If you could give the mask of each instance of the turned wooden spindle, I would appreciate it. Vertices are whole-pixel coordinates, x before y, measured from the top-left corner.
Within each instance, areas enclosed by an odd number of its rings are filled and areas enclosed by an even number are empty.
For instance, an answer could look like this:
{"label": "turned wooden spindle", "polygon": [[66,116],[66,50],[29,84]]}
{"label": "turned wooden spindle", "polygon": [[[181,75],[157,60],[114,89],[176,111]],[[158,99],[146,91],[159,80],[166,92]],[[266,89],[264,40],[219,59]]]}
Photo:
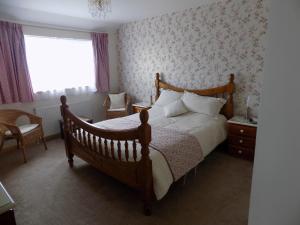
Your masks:
{"label": "turned wooden spindle", "polygon": [[125,144],[125,156],[127,163],[129,159],[128,143],[128,142],[126,139]]}
{"label": "turned wooden spindle", "polygon": [[104,139],[104,147],[105,153],[105,157],[109,157],[108,146],[108,144],[107,139]]}
{"label": "turned wooden spindle", "polygon": [[118,157],[119,161],[122,161],[121,148],[121,144],[119,139],[117,143],[117,147]]}
{"label": "turned wooden spindle", "polygon": [[234,83],[234,74],[230,74],[230,83]]}
{"label": "turned wooden spindle", "polygon": [[137,152],[136,148],[137,144],[136,146],[136,140],[133,140],[132,147],[133,145],[133,158],[136,163],[137,157]]}
{"label": "turned wooden spindle", "polygon": [[96,137],[97,136],[93,135],[93,151],[98,152],[97,149],[97,144]]}
{"label": "turned wooden spindle", "polygon": [[115,160],[115,156],[114,147],[114,143],[112,139],[111,139],[110,143],[111,151],[111,156],[113,160]]}
{"label": "turned wooden spindle", "polygon": [[91,137],[90,133],[88,132],[87,136],[88,142],[88,147],[91,151],[92,150]]}
{"label": "turned wooden spindle", "polygon": [[156,92],[155,99],[156,101],[159,97],[160,93],[159,81],[160,83],[160,74],[158,73],[156,73],[156,77],[155,82]]}
{"label": "turned wooden spindle", "polygon": [[87,146],[87,140],[85,139],[87,139],[86,135],[86,131],[84,129],[83,131],[83,145],[86,146]]}
{"label": "turned wooden spindle", "polygon": [[79,139],[78,136],[78,127],[75,127],[75,139],[78,140]]}
{"label": "turned wooden spindle", "polygon": [[79,141],[80,144],[82,144],[82,129],[78,129]]}
{"label": "turned wooden spindle", "polygon": [[225,115],[228,119],[233,117],[234,116],[233,107],[234,109],[233,100],[233,94],[235,89],[234,78],[234,74],[230,74],[230,77],[229,82],[227,86],[228,100],[227,98],[226,107],[226,115]]}
{"label": "turned wooden spindle", "polygon": [[102,140],[100,136],[98,140],[99,152],[102,157],[103,155],[103,151],[102,144]]}

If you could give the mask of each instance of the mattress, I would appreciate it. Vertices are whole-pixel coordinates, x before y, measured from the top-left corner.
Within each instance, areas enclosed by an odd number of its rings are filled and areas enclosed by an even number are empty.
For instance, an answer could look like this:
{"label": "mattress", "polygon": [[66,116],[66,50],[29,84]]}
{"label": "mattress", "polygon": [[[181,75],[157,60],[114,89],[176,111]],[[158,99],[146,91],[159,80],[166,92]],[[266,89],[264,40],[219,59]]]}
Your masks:
{"label": "mattress", "polygon": [[[226,127],[226,119],[222,114],[214,117],[198,113],[189,112],[179,116],[168,118],[164,116],[163,108],[158,106],[153,106],[152,109],[148,110],[149,114],[149,119],[148,123],[153,127],[157,126],[169,129],[173,129],[193,135],[199,143],[203,152],[204,158],[226,139],[227,134]],[[150,148],[150,157],[152,161],[153,185],[155,195],[158,200],[164,197],[173,182],[173,177],[165,157],[160,152]],[[109,128],[109,120],[108,120],[93,124],[101,128],[105,127]],[[139,121],[139,114],[132,114],[126,118],[135,121]]]}

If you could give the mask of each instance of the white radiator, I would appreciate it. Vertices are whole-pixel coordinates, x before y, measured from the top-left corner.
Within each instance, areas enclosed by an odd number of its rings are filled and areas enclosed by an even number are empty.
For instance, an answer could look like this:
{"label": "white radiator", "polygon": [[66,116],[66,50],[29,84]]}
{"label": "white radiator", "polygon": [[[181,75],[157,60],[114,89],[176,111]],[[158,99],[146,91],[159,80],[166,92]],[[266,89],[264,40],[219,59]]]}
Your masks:
{"label": "white radiator", "polygon": [[[43,118],[43,126],[45,134],[45,136],[56,134],[60,132],[59,125],[59,120],[61,119],[60,106],[61,105],[54,105],[50,106],[38,107],[34,108],[34,113],[39,116]],[[92,110],[92,102],[90,101],[80,101],[82,102],[73,103],[69,104],[69,107],[74,114],[79,116],[83,116],[87,117],[92,118],[93,115]]]}

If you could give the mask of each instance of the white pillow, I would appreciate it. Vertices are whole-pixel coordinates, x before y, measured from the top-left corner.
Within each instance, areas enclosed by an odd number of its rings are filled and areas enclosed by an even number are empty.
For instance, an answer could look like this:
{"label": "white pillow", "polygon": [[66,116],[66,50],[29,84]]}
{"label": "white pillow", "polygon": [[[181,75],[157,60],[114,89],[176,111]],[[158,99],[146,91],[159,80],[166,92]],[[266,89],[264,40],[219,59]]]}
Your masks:
{"label": "white pillow", "polygon": [[184,104],[189,111],[194,112],[200,113],[212,116],[214,116],[218,115],[221,109],[226,102],[226,100],[222,98],[218,98],[202,96],[189,92],[185,91],[183,97],[182,95],[182,100]]}
{"label": "white pillow", "polygon": [[178,100],[169,104],[165,106],[164,106],[163,110],[164,108],[164,113],[166,117],[174,117],[185,113],[188,112],[188,111],[184,105],[181,99]]}
{"label": "white pillow", "polygon": [[123,92],[124,93],[116,94],[109,94],[110,102],[110,109],[116,109],[125,108],[125,93]]}
{"label": "white pillow", "polygon": [[160,106],[165,106],[181,98],[183,94],[184,93],[178,92],[167,90],[162,90],[160,95],[156,102],[155,101],[155,105]]}

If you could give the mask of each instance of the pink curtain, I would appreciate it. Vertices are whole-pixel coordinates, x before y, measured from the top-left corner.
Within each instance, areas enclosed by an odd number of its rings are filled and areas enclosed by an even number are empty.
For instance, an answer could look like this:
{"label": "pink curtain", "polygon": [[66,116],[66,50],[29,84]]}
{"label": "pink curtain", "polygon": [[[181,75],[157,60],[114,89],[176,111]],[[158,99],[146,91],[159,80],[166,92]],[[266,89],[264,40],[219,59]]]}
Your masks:
{"label": "pink curtain", "polygon": [[33,101],[33,92],[26,59],[25,46],[24,37],[21,25],[5,22],[0,21],[0,103],[2,104],[6,103],[25,102],[29,102]]}
{"label": "pink curtain", "polygon": [[93,48],[95,64],[96,82],[96,87],[98,92],[105,92],[109,91],[109,65],[108,44],[108,34],[106,33],[91,33]]}

